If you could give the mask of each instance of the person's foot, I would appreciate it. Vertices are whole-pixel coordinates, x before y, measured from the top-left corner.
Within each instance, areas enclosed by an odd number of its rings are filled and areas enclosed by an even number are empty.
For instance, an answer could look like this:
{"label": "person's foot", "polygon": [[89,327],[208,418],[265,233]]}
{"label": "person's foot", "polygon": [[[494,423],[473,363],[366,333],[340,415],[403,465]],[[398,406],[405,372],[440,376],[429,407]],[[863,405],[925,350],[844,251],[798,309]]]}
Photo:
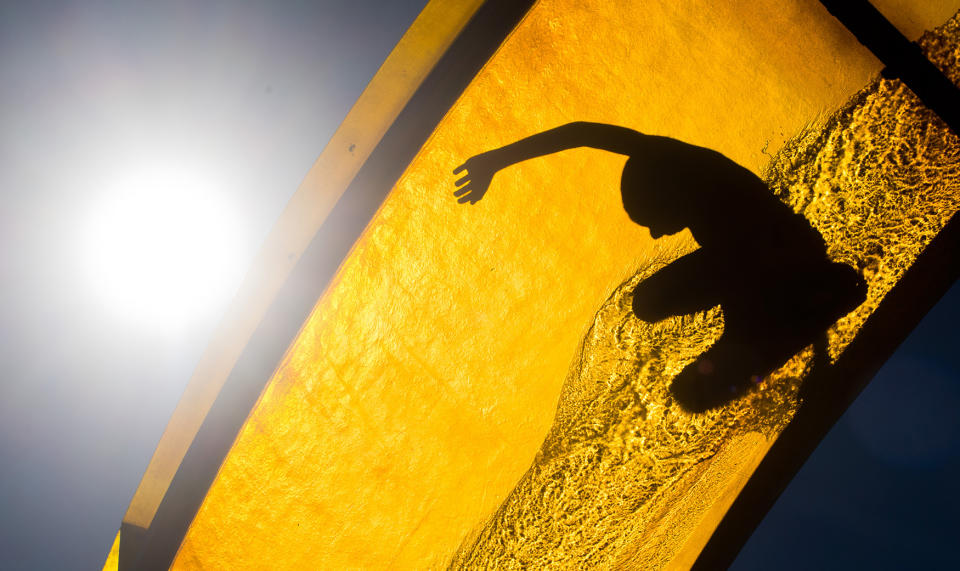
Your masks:
{"label": "person's foot", "polygon": [[733,341],[728,338],[721,337],[715,344],[692,363],[687,366],[673,379],[670,389],[671,395],[681,407],[689,412],[700,413],[723,405],[745,394],[763,379],[762,371],[758,372],[759,360],[754,349],[750,344]]}

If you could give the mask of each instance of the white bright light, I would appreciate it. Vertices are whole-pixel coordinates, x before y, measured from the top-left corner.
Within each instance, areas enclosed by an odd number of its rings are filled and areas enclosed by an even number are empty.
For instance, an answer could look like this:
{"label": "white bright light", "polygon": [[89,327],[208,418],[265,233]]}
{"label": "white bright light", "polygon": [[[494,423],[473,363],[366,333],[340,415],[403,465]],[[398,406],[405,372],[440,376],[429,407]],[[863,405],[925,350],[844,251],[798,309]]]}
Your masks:
{"label": "white bright light", "polygon": [[215,186],[196,173],[166,170],[140,171],[115,182],[102,201],[91,213],[85,235],[83,258],[86,271],[96,290],[109,308],[154,328],[169,329],[182,326],[223,305],[235,290],[242,275],[244,254],[243,239],[234,211]]}

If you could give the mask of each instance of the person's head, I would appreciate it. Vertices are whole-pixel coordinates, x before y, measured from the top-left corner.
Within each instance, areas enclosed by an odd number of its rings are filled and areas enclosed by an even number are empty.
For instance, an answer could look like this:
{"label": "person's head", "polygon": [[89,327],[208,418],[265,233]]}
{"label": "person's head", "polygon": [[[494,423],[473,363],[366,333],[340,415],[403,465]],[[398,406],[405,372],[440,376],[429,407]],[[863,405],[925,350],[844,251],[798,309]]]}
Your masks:
{"label": "person's head", "polygon": [[631,220],[639,225],[647,227],[654,239],[679,232],[687,226],[681,214],[682,205],[677,204],[678,199],[682,201],[671,188],[665,188],[663,182],[651,176],[633,157],[625,163],[621,181],[621,195],[624,208]]}

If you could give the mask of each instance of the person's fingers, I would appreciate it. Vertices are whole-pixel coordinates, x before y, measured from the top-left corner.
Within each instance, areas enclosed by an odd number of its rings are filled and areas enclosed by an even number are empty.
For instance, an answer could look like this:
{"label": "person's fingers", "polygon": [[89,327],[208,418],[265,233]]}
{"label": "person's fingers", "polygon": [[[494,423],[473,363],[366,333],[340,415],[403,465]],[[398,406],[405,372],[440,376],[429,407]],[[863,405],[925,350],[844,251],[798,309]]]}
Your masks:
{"label": "person's fingers", "polygon": [[470,185],[466,185],[466,186],[460,188],[456,190],[453,194],[458,197],[466,194],[470,192],[472,189]]}
{"label": "person's fingers", "polygon": [[455,181],[455,186],[459,186],[466,182],[470,179],[470,175],[468,174]]}
{"label": "person's fingers", "polygon": [[463,196],[458,199],[458,203],[464,204],[469,202],[470,203],[475,203],[477,199],[474,194],[470,193],[472,194],[467,194]]}
{"label": "person's fingers", "polygon": [[466,169],[466,165],[465,164],[461,164],[453,170],[453,174],[455,175]]}

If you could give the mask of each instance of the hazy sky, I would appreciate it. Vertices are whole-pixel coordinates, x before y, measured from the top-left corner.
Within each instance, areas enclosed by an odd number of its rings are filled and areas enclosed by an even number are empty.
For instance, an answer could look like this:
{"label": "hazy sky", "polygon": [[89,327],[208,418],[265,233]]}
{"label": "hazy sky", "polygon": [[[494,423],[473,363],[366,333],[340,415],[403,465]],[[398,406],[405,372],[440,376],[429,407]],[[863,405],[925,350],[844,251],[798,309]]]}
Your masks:
{"label": "hazy sky", "polygon": [[92,569],[101,567],[128,504],[175,405],[221,313],[227,296],[175,330],[157,329],[105,307],[82,264],[81,246],[93,208],[133,168],[204,169],[206,177],[228,196],[241,229],[237,242],[245,261],[249,259],[361,90],[425,3],[421,1],[199,2],[84,1],[68,2],[4,2],[0,11],[0,186],[4,195],[0,218],[0,355],[4,368],[0,396],[0,569]]}
{"label": "hazy sky", "polygon": [[[0,235],[0,363],[0,569],[95,569],[101,566],[151,454],[229,296],[174,328],[156,329],[104,306],[83,266],[80,250],[93,206],[113,192],[132,168],[202,169],[238,221],[237,255],[247,262],[360,91],[425,2],[358,0],[298,2],[87,2],[1,2],[0,7]],[[958,368],[951,351],[960,345],[953,323],[960,314],[957,287],[919,336],[836,428],[745,551],[741,568],[767,566],[803,568],[856,561],[866,553],[881,553],[886,563],[945,561],[947,538],[958,537],[958,494],[952,486],[958,471]]]}

